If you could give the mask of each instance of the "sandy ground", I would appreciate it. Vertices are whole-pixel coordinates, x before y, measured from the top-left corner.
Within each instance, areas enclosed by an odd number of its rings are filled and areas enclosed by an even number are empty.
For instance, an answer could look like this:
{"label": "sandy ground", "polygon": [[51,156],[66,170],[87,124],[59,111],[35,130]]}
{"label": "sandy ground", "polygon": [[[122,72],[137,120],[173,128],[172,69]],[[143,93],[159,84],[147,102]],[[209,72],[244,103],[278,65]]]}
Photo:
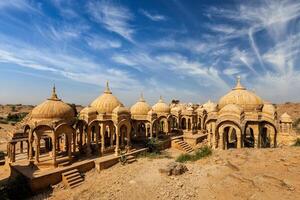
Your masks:
{"label": "sandy ground", "polygon": [[[137,162],[123,166],[118,164],[111,168],[103,171],[99,173],[94,170],[87,173],[84,184],[72,190],[68,189],[63,189],[61,185],[57,185],[49,198],[58,200],[69,199],[79,200],[92,199],[141,199],[145,200],[162,199],[250,199],[257,200],[264,199],[300,199],[300,148],[294,147],[285,147],[287,148],[267,149],[245,149],[222,151],[223,150],[214,151],[213,155],[202,160],[192,163],[186,163],[189,171],[182,175],[178,176],[166,176],[159,173],[159,169],[175,159],[169,158],[157,159],[139,158]],[[34,199],[45,198],[47,195],[40,195]]]}

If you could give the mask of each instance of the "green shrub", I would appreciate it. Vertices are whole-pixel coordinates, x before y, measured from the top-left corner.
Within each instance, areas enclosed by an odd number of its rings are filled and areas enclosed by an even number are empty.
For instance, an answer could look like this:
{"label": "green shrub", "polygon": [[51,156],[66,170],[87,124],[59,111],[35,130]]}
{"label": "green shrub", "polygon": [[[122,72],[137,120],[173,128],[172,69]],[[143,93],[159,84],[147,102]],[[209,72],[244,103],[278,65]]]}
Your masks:
{"label": "green shrub", "polygon": [[180,162],[183,163],[188,161],[192,161],[193,159],[193,155],[185,153],[186,154],[182,154],[176,158],[176,162]]}
{"label": "green shrub", "polygon": [[300,147],[300,138],[297,138],[293,146],[295,146]]}
{"label": "green shrub", "polygon": [[154,153],[159,153],[161,148],[162,143],[163,142],[156,138],[152,138],[150,139],[149,139],[146,145],[147,148],[148,146],[149,152]]}
{"label": "green shrub", "polygon": [[300,118],[299,118],[295,120],[292,125],[294,129],[298,132],[300,132]]}
{"label": "green shrub", "polygon": [[138,156],[139,158],[143,158],[156,159],[168,158],[172,158],[168,153],[164,152],[142,152],[144,153],[140,153]]}
{"label": "green shrub", "polygon": [[8,114],[7,119],[7,121],[15,122],[19,122],[29,113],[23,112],[25,113],[10,114]]}
{"label": "green shrub", "polygon": [[182,154],[176,158],[177,163],[178,162],[181,162],[194,161],[201,159],[208,156],[212,154],[212,149],[210,147],[206,146],[204,146],[197,150],[192,154]]}

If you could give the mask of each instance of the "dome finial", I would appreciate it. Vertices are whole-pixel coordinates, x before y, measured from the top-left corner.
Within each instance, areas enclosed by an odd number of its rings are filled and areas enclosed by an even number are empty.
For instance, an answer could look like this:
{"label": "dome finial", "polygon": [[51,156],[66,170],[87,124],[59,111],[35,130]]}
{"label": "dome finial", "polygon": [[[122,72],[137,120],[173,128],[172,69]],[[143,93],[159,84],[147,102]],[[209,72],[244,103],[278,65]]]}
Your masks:
{"label": "dome finial", "polygon": [[237,76],[237,83],[234,89],[236,90],[239,89],[245,89],[241,84],[241,76]]}
{"label": "dome finial", "polygon": [[104,92],[105,93],[111,94],[112,92],[110,90],[109,85],[109,81],[107,79],[106,84],[106,88]]}
{"label": "dome finial", "polygon": [[160,97],[159,102],[163,102],[163,99],[161,94]]}
{"label": "dome finial", "polygon": [[49,99],[54,100],[58,100],[58,96],[57,98],[55,83],[52,89],[52,90],[51,98]]}
{"label": "dome finial", "polygon": [[146,101],[145,100],[143,96],[143,92],[141,92],[139,101],[142,102]]}

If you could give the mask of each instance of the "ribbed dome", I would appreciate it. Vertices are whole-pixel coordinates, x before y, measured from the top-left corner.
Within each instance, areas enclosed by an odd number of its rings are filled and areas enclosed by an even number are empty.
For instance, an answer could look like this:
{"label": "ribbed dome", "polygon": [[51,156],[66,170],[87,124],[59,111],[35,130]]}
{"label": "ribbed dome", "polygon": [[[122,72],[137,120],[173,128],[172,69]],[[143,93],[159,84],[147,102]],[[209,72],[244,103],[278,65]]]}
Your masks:
{"label": "ribbed dome", "polygon": [[115,114],[119,115],[120,114],[129,114],[130,112],[128,108],[124,107],[124,105],[123,104],[119,104],[116,108],[114,108],[112,112]]}
{"label": "ribbed dome", "polygon": [[103,94],[96,99],[91,103],[91,107],[95,107],[99,114],[100,113],[106,113],[111,114],[114,108],[115,108],[121,103],[112,93],[109,88],[108,82],[107,81],[106,88]]}
{"label": "ribbed dome", "polygon": [[171,112],[176,112],[174,113],[179,112],[182,110],[180,106],[176,105],[178,106],[175,106],[171,108]]}
{"label": "ribbed dome", "polygon": [[263,102],[260,97],[259,97],[253,92],[246,90],[247,89],[243,87],[240,82],[240,77],[238,77],[237,83],[236,87],[232,89],[229,93],[222,97],[219,101],[219,109],[221,109],[225,106],[229,104],[236,104],[240,106],[244,109],[248,111],[259,109],[262,106]]}
{"label": "ribbed dome", "polygon": [[288,115],[285,111],[285,113],[281,115],[280,120],[281,122],[288,123],[292,123],[292,119],[290,115]]}
{"label": "ribbed dome", "polygon": [[35,107],[32,111],[31,116],[32,119],[45,120],[51,119],[52,120],[71,120],[75,117],[75,113],[72,107],[65,103],[57,97],[55,89],[55,87],[53,87],[52,96],[48,99],[39,105]]}
{"label": "ribbed dome", "polygon": [[241,107],[235,104],[229,104],[225,106],[218,112],[223,113],[223,112],[230,113],[234,113],[239,115],[242,114],[243,110]]}
{"label": "ribbed dome", "polygon": [[80,111],[80,114],[97,114],[97,112],[96,108],[89,106],[86,107]]}
{"label": "ribbed dome", "polygon": [[205,109],[207,113],[212,112],[218,111],[217,110],[217,105],[209,100],[207,103],[203,104],[203,108]]}
{"label": "ribbed dome", "polygon": [[162,99],[162,98],[161,96],[159,100],[152,108],[155,113],[169,113],[170,111],[170,107],[165,103],[164,102]]}
{"label": "ribbed dome", "polygon": [[269,114],[274,115],[275,111],[276,113],[276,108],[270,103],[266,102],[265,103],[263,107],[262,112],[265,113]]}
{"label": "ribbed dome", "polygon": [[131,107],[130,111],[132,115],[147,115],[151,108],[148,103],[147,103],[143,97],[142,93],[141,96],[138,102],[137,102]]}

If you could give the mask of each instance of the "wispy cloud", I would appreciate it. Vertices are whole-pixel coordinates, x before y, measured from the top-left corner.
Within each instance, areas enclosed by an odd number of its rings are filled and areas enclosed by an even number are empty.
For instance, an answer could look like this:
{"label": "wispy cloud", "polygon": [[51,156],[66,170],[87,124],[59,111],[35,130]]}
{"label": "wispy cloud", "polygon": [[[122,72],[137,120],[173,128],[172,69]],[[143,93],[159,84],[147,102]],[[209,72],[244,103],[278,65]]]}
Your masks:
{"label": "wispy cloud", "polygon": [[86,38],[87,44],[94,49],[99,50],[112,49],[116,48],[120,48],[122,45],[121,41],[117,40],[118,39],[113,39],[105,37],[98,35],[93,35]]}
{"label": "wispy cloud", "polygon": [[25,0],[2,0],[4,1],[0,1],[0,10],[7,9],[15,9],[25,11],[36,11],[36,8],[35,8],[31,5],[29,1]]}
{"label": "wispy cloud", "polygon": [[130,21],[132,21],[134,17],[130,10],[124,6],[115,4],[111,2],[105,1],[92,1],[88,3],[88,11],[92,18],[97,22],[101,24],[108,30],[114,32],[118,34],[124,38],[132,42],[134,41],[133,38],[135,31],[133,27],[130,23]]}
{"label": "wispy cloud", "polygon": [[153,21],[166,21],[167,19],[167,17],[163,15],[151,13],[145,10],[141,9],[140,10],[139,9],[140,13],[147,17],[149,19]]}

